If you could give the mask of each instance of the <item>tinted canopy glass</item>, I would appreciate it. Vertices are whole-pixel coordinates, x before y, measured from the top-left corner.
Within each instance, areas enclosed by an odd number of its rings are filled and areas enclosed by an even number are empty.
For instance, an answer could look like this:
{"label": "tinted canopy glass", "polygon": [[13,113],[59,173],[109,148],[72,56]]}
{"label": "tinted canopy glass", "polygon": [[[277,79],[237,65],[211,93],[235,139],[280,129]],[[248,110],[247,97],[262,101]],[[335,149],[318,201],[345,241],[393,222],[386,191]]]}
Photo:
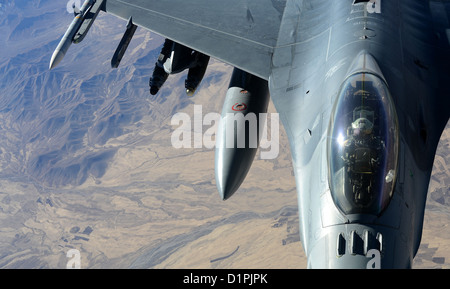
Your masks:
{"label": "tinted canopy glass", "polygon": [[328,139],[327,147],[329,170],[329,184],[333,199],[338,208],[345,214],[372,214],[379,215],[387,206],[392,196],[397,172],[398,148],[398,122],[393,103],[385,82],[377,76],[367,73],[359,73],[349,77],[342,86],[331,115],[330,128],[331,135]]}

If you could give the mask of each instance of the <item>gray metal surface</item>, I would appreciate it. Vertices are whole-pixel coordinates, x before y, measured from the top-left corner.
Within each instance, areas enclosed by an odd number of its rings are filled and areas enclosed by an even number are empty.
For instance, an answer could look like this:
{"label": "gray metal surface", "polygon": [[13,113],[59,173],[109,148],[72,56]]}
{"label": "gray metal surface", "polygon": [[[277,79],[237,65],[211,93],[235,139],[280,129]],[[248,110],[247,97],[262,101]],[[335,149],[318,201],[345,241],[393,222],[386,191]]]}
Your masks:
{"label": "gray metal surface", "polygon": [[249,72],[262,78],[267,79],[270,73],[271,59],[273,48],[276,44],[285,0],[252,0],[248,1],[232,0],[225,1],[215,0],[204,0],[188,1],[178,0],[150,1],[112,0],[106,2],[106,11],[117,16],[127,20],[131,15],[136,25],[145,27],[165,37],[196,50],[209,55],[213,55],[217,58]]}

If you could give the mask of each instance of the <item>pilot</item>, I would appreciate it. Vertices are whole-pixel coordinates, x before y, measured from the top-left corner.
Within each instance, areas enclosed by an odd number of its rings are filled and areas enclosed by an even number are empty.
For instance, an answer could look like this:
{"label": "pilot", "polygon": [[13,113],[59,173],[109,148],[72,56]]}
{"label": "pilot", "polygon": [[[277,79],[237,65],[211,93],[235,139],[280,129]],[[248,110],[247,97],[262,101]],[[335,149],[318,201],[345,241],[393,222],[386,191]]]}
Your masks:
{"label": "pilot", "polygon": [[[373,169],[378,165],[378,157],[382,142],[379,137],[374,136],[373,131],[373,123],[368,119],[364,117],[359,117],[351,125],[351,129],[348,130],[351,134],[349,138],[345,143],[345,147],[344,160],[349,164],[358,165],[353,167],[356,172],[373,173]],[[367,163],[362,163],[364,159]],[[361,155],[357,154],[361,151]]]}
{"label": "pilot", "polygon": [[204,76],[209,60],[209,56],[184,46],[169,39],[166,39],[163,45],[162,49],[155,66],[152,76],[149,81],[150,90],[150,94],[155,95],[159,90],[167,79],[170,74],[174,74],[189,69],[185,84],[186,92],[188,96],[192,96]]}
{"label": "pilot", "polygon": [[356,135],[362,135],[362,136],[371,134],[373,128],[373,124],[368,119],[364,117],[361,117],[357,119],[352,123],[353,134]]}
{"label": "pilot", "polygon": [[381,154],[382,142],[379,137],[374,136],[373,123],[367,118],[361,115],[357,119],[352,122],[348,130],[349,138],[345,145],[344,158],[347,168],[347,173],[351,181],[352,188],[354,195],[354,200],[356,204],[365,205],[370,205],[372,198],[373,181],[373,176],[378,168],[379,164],[379,159]]}

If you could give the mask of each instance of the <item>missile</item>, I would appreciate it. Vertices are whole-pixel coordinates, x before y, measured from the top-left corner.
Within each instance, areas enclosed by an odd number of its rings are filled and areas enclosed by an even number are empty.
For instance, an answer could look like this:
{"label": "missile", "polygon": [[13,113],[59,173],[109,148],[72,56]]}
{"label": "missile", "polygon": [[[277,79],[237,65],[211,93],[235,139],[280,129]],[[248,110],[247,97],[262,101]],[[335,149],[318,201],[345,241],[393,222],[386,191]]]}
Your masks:
{"label": "missile", "polygon": [[259,113],[266,113],[270,97],[268,89],[267,81],[235,68],[230,83],[224,103],[222,111],[221,121],[219,125],[217,137],[217,142],[215,154],[215,176],[217,188],[222,199],[225,200],[232,196],[238,189],[243,182],[252,164],[259,146],[259,142],[261,138],[259,118]]}
{"label": "missile", "polygon": [[76,34],[79,30],[85,18],[86,14],[92,6],[96,1],[94,0],[86,0],[80,10],[80,13],[76,15],[72,22],[59,43],[53,54],[49,65],[49,69],[53,68],[60,63],[60,62],[64,57],[70,46]]}
{"label": "missile", "polygon": [[75,45],[79,43],[83,40],[100,11],[103,7],[104,0],[94,0],[92,5],[88,7],[86,11],[83,14],[83,20],[81,25],[79,29],[75,35],[72,41]]}
{"label": "missile", "polygon": [[116,69],[119,65],[122,58],[126,51],[137,28],[137,26],[136,25],[132,23],[132,19],[131,17],[128,21],[126,30],[111,60],[111,67]]}

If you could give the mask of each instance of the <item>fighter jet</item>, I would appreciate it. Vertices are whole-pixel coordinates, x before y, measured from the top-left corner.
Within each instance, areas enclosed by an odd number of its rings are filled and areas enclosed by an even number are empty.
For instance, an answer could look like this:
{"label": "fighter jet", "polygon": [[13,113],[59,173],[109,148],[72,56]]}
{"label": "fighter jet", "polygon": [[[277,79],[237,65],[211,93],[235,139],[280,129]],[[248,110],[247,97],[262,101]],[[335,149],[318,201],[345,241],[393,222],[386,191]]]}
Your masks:
{"label": "fighter jet", "polygon": [[[307,257],[307,268],[410,268],[420,245],[427,192],[437,145],[450,114],[450,2],[434,0],[226,0],[105,0],[101,1],[87,1],[79,13],[97,13],[98,9],[161,35],[175,43],[232,65],[234,69],[222,113],[258,114],[266,112],[270,96],[288,135],[297,187],[301,242]],[[251,166],[257,147],[229,147],[218,145],[216,149],[216,180],[221,199],[228,199],[238,190]],[[78,24],[71,26],[62,41],[63,52],[79,28]],[[118,48],[122,55],[133,34],[128,32]],[[250,134],[242,127],[236,127],[234,133]]]}

